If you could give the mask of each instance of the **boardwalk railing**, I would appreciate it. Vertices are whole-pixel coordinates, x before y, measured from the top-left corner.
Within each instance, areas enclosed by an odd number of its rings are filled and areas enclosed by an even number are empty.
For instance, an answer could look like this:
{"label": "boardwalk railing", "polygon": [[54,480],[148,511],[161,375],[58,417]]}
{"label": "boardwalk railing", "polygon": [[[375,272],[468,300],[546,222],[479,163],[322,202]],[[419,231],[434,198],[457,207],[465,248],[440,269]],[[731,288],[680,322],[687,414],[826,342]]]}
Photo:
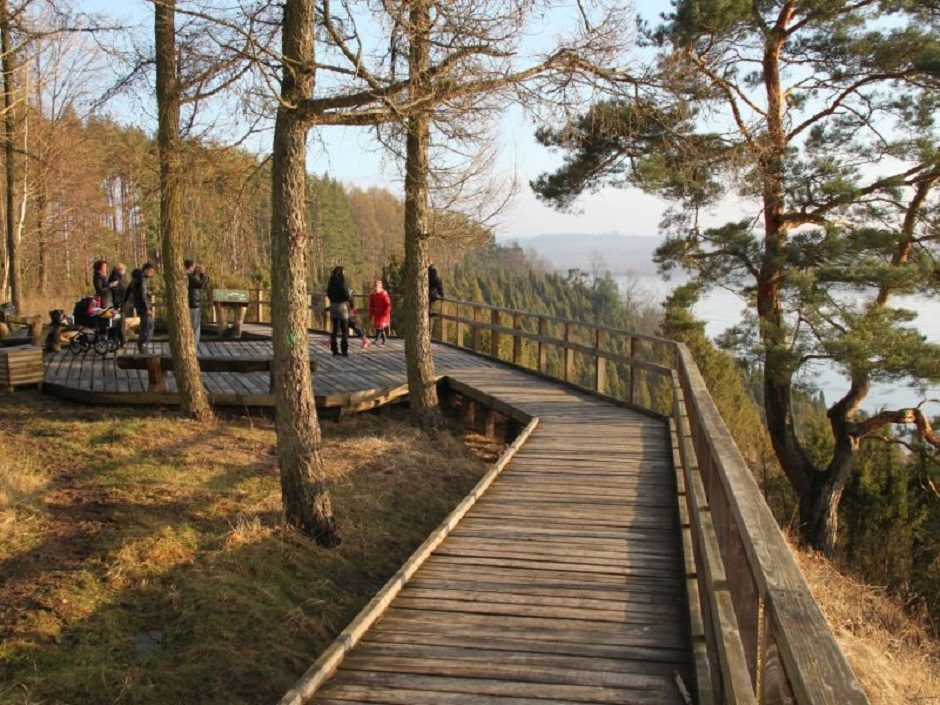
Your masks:
{"label": "boardwalk railing", "polygon": [[436,340],[509,362],[667,417],[672,431],[689,594],[690,617],[699,703],[751,703],[815,705],[862,705],[869,702],[838,645],[750,471],[727,428],[686,345],[673,341],[546,315],[471,302],[446,299],[435,304]]}

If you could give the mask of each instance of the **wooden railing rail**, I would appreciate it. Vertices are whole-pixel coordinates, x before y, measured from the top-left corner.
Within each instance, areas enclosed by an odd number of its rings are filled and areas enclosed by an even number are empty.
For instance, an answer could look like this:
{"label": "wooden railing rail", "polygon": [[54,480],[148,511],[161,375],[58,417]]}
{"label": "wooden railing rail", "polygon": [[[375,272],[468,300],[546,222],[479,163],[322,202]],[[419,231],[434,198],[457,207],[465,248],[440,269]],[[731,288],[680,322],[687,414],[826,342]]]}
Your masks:
{"label": "wooden railing rail", "polygon": [[802,705],[862,705],[869,702],[838,645],[744,459],[726,427],[687,346],[678,343],[678,376],[687,412],[689,433],[720,550],[750,678],[760,703],[798,703]]}

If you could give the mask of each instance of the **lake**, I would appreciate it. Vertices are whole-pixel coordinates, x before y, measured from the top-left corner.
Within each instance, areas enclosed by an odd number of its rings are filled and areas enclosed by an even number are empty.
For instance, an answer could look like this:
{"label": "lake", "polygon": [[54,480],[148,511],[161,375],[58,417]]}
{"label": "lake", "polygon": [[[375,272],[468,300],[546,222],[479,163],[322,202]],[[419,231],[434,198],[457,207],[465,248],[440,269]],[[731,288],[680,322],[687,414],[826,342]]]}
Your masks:
{"label": "lake", "polygon": [[[745,301],[732,292],[722,289],[714,289],[705,295],[693,309],[694,315],[706,323],[706,333],[713,339],[725,330],[739,322],[746,307]],[[895,382],[875,385],[862,407],[870,412],[883,408],[897,408],[915,405],[925,398],[940,399],[940,386],[929,387],[925,392],[918,390],[912,383]],[[812,383],[824,393],[827,404],[831,404],[843,395],[848,388],[848,380],[833,365],[826,363],[815,363],[805,366],[801,379]],[[940,302],[916,297],[897,297],[894,301],[895,306],[918,311],[918,316],[913,324],[932,342],[940,344]],[[655,274],[613,275],[621,287],[633,282],[655,302],[662,302],[671,290],[680,284],[681,280],[664,281]],[[932,415],[940,415],[940,403],[932,403],[925,406]]]}

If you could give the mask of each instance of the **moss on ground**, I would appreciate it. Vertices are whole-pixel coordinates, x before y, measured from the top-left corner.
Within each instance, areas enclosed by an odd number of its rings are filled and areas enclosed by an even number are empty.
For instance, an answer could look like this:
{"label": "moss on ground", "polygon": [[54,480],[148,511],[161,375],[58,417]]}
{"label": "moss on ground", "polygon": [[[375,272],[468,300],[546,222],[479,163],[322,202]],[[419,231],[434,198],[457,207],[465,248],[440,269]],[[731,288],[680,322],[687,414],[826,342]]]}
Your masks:
{"label": "moss on ground", "polygon": [[211,430],[154,410],[85,409],[26,392],[0,396],[0,651],[0,703],[271,703],[282,694],[477,480],[499,448],[467,433],[430,439],[392,413],[324,424],[326,462],[333,477],[333,496],[343,544],[331,552],[282,525],[272,422],[259,416],[230,418]]}

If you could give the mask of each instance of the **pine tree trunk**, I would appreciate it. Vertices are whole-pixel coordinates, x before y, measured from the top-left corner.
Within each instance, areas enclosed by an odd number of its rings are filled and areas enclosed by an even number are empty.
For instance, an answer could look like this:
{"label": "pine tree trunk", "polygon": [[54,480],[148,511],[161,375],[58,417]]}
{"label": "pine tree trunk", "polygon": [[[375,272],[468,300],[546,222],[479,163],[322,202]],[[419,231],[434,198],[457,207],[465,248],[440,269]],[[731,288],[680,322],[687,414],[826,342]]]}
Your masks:
{"label": "pine tree trunk", "polygon": [[[413,423],[432,432],[444,426],[444,420],[439,405],[430,336],[428,264],[430,115],[422,110],[409,117],[407,123],[404,223],[405,233],[404,332],[410,407]],[[409,74],[412,79],[412,100],[425,94],[429,90],[427,74],[430,64],[430,20],[427,0],[416,0],[410,5],[411,43],[409,57]]]}
{"label": "pine tree trunk", "polygon": [[0,0],[0,51],[2,55],[4,127],[5,189],[5,219],[7,250],[7,279],[11,294],[11,301],[17,313],[21,313],[22,297],[22,276],[17,242],[15,234],[15,205],[14,201],[15,179],[15,147],[14,143],[15,121],[13,91],[14,60],[10,34],[10,20],[7,0]]}
{"label": "pine tree trunk", "polygon": [[183,414],[205,423],[213,421],[214,417],[203,383],[195,349],[194,336],[189,316],[187,276],[185,272],[182,234],[181,151],[179,127],[180,93],[176,61],[175,28],[175,0],[165,0],[155,4],[156,81],[158,110],[158,140],[160,159],[160,230],[166,291],[165,312],[174,364],[174,373]]}
{"label": "pine tree trunk", "polygon": [[785,220],[784,166],[787,151],[786,132],[783,117],[784,100],[780,72],[780,55],[785,39],[784,29],[792,17],[792,4],[788,4],[781,12],[776,26],[767,36],[763,60],[763,78],[767,101],[767,143],[759,161],[762,184],[764,227],[763,253],[757,284],[757,307],[760,324],[760,335],[765,357],[764,372],[764,404],[767,427],[776,454],[787,477],[800,499],[801,538],[812,543],[811,519],[815,514],[820,483],[819,473],[802,446],[796,432],[791,399],[793,371],[793,362],[779,293],[783,282],[783,251],[787,238],[787,224]]}
{"label": "pine tree trunk", "polygon": [[314,86],[314,0],[287,0],[284,7],[282,49],[285,65],[281,82],[281,103],[278,108],[275,127],[272,166],[272,300],[271,309],[274,347],[277,450],[285,515],[288,523],[312,535],[321,545],[334,546],[339,544],[321,451],[321,435],[309,371],[307,260],[309,237],[305,221],[306,191],[306,146],[307,126],[290,106],[312,95]]}

